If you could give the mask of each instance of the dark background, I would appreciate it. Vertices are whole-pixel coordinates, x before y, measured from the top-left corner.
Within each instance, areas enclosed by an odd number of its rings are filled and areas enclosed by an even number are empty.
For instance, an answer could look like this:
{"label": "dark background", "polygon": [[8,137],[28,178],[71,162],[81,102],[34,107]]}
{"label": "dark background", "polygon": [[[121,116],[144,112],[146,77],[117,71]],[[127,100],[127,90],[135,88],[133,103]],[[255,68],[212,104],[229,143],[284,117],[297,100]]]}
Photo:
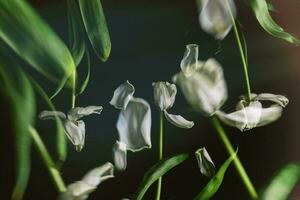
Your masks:
{"label": "dark background", "polygon": [[[112,52],[108,61],[103,63],[92,53],[92,74],[90,83],[85,93],[77,99],[77,106],[98,105],[105,106],[102,115],[86,117],[86,147],[78,154],[69,143],[68,159],[62,168],[62,175],[68,184],[80,179],[87,171],[107,161],[111,161],[111,148],[117,138],[116,122],[119,111],[109,105],[114,89],[128,79],[136,88],[135,96],[145,98],[152,106],[152,116],[153,120],[152,131],[152,149],[136,153],[129,153],[127,170],[101,185],[89,198],[93,199],[118,200],[124,197],[129,197],[135,193],[145,171],[157,161],[159,114],[153,103],[153,92],[151,83],[159,80],[170,81],[172,76],[180,70],[180,63],[186,44],[191,43],[199,44],[200,59],[204,60],[214,56],[224,67],[230,97],[224,106],[225,111],[234,108],[238,96],[246,92],[238,49],[232,33],[223,41],[219,43],[200,29],[195,1],[189,1],[103,0],[104,7],[112,42]],[[299,94],[300,84],[299,48],[271,36],[262,30],[249,8],[241,1],[236,1],[238,8],[238,19],[243,25],[243,31],[248,42],[250,78],[253,92],[258,93],[267,92],[286,95],[291,101],[280,120],[270,125],[242,133],[233,128],[225,127],[232,142],[239,149],[239,156],[257,189],[261,188],[278,169],[288,163],[300,160],[299,152],[300,148],[299,124],[300,98]],[[190,200],[204,187],[208,180],[200,174],[194,155],[196,149],[205,146],[218,168],[228,156],[208,119],[191,111],[179,90],[172,113],[179,113],[195,122],[195,126],[190,130],[179,129],[165,122],[165,156],[186,152],[190,153],[190,158],[163,178],[162,200]],[[1,180],[0,189],[1,199],[8,199],[11,192],[13,172],[13,152],[10,129],[9,109],[1,99],[1,117],[0,154],[2,163],[0,169]],[[32,154],[32,170],[25,200],[46,199],[56,199],[57,194],[45,168],[33,147]],[[67,42],[67,21],[65,1],[53,1],[36,0],[30,2],[61,37]],[[288,31],[300,37],[299,19],[300,15],[300,4],[297,0],[273,1],[276,10],[273,14],[274,19]],[[225,177],[223,184],[213,199],[247,200],[248,196],[233,167],[231,167]],[[50,121],[41,121],[37,119],[36,125],[51,153],[55,158],[55,124]],[[66,90],[54,100],[57,110],[68,111],[71,102],[70,91]],[[39,75],[34,75],[50,91],[54,87]],[[37,112],[48,108],[46,104],[39,98]],[[79,76],[82,78],[86,72],[85,63],[79,66]],[[151,188],[144,199],[152,199],[155,192]],[[296,191],[292,199],[300,199]],[[216,54],[221,47],[222,51]]]}

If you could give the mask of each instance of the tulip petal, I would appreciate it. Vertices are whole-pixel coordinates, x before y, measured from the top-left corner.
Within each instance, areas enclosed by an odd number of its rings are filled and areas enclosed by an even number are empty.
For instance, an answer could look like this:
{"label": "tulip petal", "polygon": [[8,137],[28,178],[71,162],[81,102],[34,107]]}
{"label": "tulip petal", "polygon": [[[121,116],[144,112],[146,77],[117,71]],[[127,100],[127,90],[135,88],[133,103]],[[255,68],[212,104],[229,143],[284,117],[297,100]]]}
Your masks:
{"label": "tulip petal", "polygon": [[85,107],[76,107],[70,110],[67,115],[69,120],[76,121],[85,116],[87,116],[93,114],[98,114],[100,115],[103,109],[103,107],[101,106],[89,106]]}
{"label": "tulip petal", "polygon": [[114,165],[116,169],[116,170],[120,171],[124,171],[126,169],[127,165],[127,153],[126,144],[118,141],[117,140],[113,148],[113,155]]}
{"label": "tulip petal", "polygon": [[186,49],[184,53],[183,59],[181,61],[180,66],[182,71],[186,77],[188,77],[193,74],[196,70],[198,65],[198,45],[196,44],[188,44],[187,46],[186,44]]}
{"label": "tulip petal", "polygon": [[68,120],[67,119],[64,123],[64,126],[66,134],[69,139],[75,147],[76,149],[76,151],[81,151],[84,145],[85,135],[85,126],[84,122],[80,120],[80,121],[75,122]]}
{"label": "tulip petal", "polygon": [[232,23],[230,11],[229,12],[227,3],[229,4],[230,8],[231,11],[234,18],[236,17],[236,8],[233,0],[227,0],[227,2],[223,0],[197,0],[200,2],[201,6],[199,18],[199,21],[202,29],[209,34],[210,34],[217,39],[221,40],[225,38],[230,31],[232,27]]}
{"label": "tulip petal", "polygon": [[166,111],[164,111],[164,114],[167,120],[174,125],[180,128],[184,128],[188,129],[193,127],[194,126],[194,122],[193,121],[189,121],[182,117],[183,116],[170,114]]}
{"label": "tulip petal", "polygon": [[96,187],[102,182],[106,180],[114,177],[114,166],[110,163],[108,162],[88,172],[82,179],[82,181],[92,186]]}
{"label": "tulip petal", "polygon": [[278,95],[267,93],[263,93],[258,95],[255,97],[255,100],[262,101],[271,101],[281,106],[281,107],[285,107],[289,102],[289,101],[286,97],[282,95]]}
{"label": "tulip petal", "polygon": [[83,200],[87,199],[89,194],[93,192],[93,191],[97,188],[93,186],[86,183],[82,181],[77,181],[73,183],[69,185],[68,184],[67,191],[62,193],[59,198],[59,200]]}
{"label": "tulip petal", "polygon": [[53,120],[57,119],[54,117],[58,117],[63,120],[66,119],[66,115],[62,112],[58,111],[42,111],[39,115],[38,117],[43,120],[51,119]]}
{"label": "tulip petal", "polygon": [[145,148],[151,148],[151,112],[150,105],[144,100],[140,98],[132,98],[128,104],[125,110],[121,110],[117,123],[117,127],[119,135],[119,141],[127,145],[127,150],[134,152],[139,151]]}
{"label": "tulip petal", "polygon": [[261,114],[260,120],[258,124],[257,123],[258,128],[259,126],[263,126],[273,122],[280,118],[282,114],[283,108],[281,106],[277,105],[274,105],[268,108],[263,108]]}
{"label": "tulip petal", "polygon": [[260,121],[262,114],[262,107],[261,103],[257,101],[251,102],[248,106],[244,107],[244,102],[243,100],[237,105],[238,110],[232,113],[228,114],[225,113],[221,111],[219,111],[216,113],[220,120],[224,122],[226,124],[230,126],[236,127],[242,131],[250,130],[251,129],[256,127]]}
{"label": "tulip petal", "polygon": [[181,72],[173,77],[173,81],[179,85],[186,99],[193,109],[199,112],[202,112],[210,116],[214,114],[223,104],[227,98],[227,89],[224,77],[222,68],[216,60],[211,58],[200,67],[198,67],[196,72],[189,77],[183,76],[185,75]]}
{"label": "tulip petal", "polygon": [[114,106],[114,107],[118,109],[122,109],[124,110],[131,99],[132,98],[135,91],[135,89],[133,85],[128,81],[126,81],[126,82],[120,85],[114,92],[114,94],[110,102],[110,104]]}
{"label": "tulip petal", "polygon": [[176,85],[168,83],[169,82],[154,82],[156,83],[152,83],[152,85],[154,88],[154,100],[155,104],[159,107],[161,111],[171,108],[173,106],[177,92],[177,90]]}
{"label": "tulip petal", "polygon": [[205,147],[198,149],[195,153],[196,158],[198,163],[199,169],[200,167],[200,172],[204,175],[209,178],[213,177],[215,174],[215,170],[216,172],[215,166],[210,156],[205,148]]}

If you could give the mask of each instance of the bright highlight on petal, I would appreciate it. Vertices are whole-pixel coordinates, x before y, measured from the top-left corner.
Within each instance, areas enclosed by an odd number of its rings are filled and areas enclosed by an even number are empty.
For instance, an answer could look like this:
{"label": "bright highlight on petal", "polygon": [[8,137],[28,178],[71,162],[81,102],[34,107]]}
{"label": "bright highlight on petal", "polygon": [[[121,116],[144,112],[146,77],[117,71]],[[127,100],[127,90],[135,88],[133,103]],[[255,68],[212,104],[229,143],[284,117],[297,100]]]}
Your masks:
{"label": "bright highlight on petal", "polygon": [[180,64],[181,69],[185,76],[188,77],[193,74],[196,70],[198,65],[198,60],[199,48],[197,44],[189,44],[187,45],[186,46],[186,50],[185,50],[183,58]]}
{"label": "bright highlight on petal", "polygon": [[183,116],[170,114],[166,111],[164,111],[164,114],[167,120],[174,125],[180,128],[184,128],[188,129],[193,127],[194,126],[194,122],[193,121],[189,121],[182,117]]}
{"label": "bright highlight on petal", "polygon": [[215,174],[216,171],[215,166],[205,147],[198,149],[195,153],[196,158],[198,163],[199,169],[200,167],[200,172],[204,175],[209,178],[212,178]]}
{"label": "bright highlight on petal", "polygon": [[75,146],[76,150],[77,151],[81,151],[84,146],[85,138],[85,125],[83,121],[74,122],[67,120],[64,124],[65,132],[67,136],[74,146]]}
{"label": "bright highlight on petal", "polygon": [[114,107],[118,109],[122,109],[124,110],[131,99],[132,98],[135,91],[135,89],[133,85],[128,81],[126,81],[126,82],[120,85],[114,92],[114,94],[110,102],[110,104],[114,106]]}
{"label": "bright highlight on petal", "polygon": [[127,151],[126,144],[118,141],[117,140],[113,148],[113,157],[114,165],[116,169],[116,170],[120,171],[124,171],[126,169],[127,165]]}
{"label": "bright highlight on petal", "polygon": [[42,111],[39,115],[38,117],[43,120],[47,120],[50,119],[55,120],[55,117],[58,117],[62,119],[66,119],[66,115],[62,112],[58,111]]}
{"label": "bright highlight on petal", "polygon": [[82,118],[83,117],[93,114],[101,114],[103,107],[101,106],[88,106],[86,107],[76,107],[72,109],[68,112],[68,119],[74,121],[76,121]]}

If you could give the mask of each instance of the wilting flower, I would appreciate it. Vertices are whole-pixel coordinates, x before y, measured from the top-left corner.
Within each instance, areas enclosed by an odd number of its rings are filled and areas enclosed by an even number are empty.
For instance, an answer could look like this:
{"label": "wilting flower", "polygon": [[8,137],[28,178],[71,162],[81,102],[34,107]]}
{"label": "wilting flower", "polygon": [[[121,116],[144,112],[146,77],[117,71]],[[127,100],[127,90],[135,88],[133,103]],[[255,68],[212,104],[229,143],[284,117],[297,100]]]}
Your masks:
{"label": "wilting flower", "polygon": [[166,110],[172,107],[174,103],[177,91],[177,89],[175,85],[167,82],[156,82],[152,84],[154,88],[154,100],[155,104],[159,107],[160,111],[163,111],[165,116],[168,121],[178,127],[183,128],[189,128],[193,127],[194,123],[183,118],[182,116],[178,115],[169,114]]}
{"label": "wilting flower", "polygon": [[[281,95],[276,95],[267,93],[263,93],[258,95],[252,93],[252,99],[250,103],[247,102],[243,99],[239,101],[236,107],[236,111],[231,113],[227,114],[221,111],[219,111],[216,113],[220,120],[226,124],[231,126],[236,127],[242,131],[245,131],[257,127],[263,126],[273,122],[277,120],[281,116],[283,108],[288,104],[289,100],[285,97]],[[273,103],[270,107],[263,107],[261,101],[269,101]]]}
{"label": "wilting flower", "polygon": [[55,119],[55,117],[59,117],[62,121],[64,126],[64,130],[67,136],[72,143],[75,147],[77,151],[81,151],[84,146],[85,138],[85,125],[84,121],[80,120],[82,117],[87,116],[93,114],[101,114],[102,108],[103,110],[102,106],[88,106],[86,107],[76,107],[70,110],[67,114],[67,117],[63,112],[57,111],[43,111],[39,114],[39,118],[43,120],[50,119]]}
{"label": "wilting flower", "polygon": [[115,164],[116,169],[121,170],[125,170],[127,164],[126,157],[126,151],[128,150],[133,152],[140,151],[146,148],[151,148],[151,112],[150,105],[144,99],[138,98],[133,97],[134,91],[134,87],[127,81],[118,87],[115,91],[112,99],[110,103],[115,107],[121,109],[117,123],[117,127],[119,138],[115,145],[113,149],[113,157]]}
{"label": "wilting flower", "polygon": [[88,198],[88,195],[94,191],[100,183],[106,180],[114,177],[114,168],[112,164],[108,162],[99,167],[94,169],[90,171],[79,181],[77,181],[67,186],[67,190],[60,195],[59,200],[84,200]]}
{"label": "wilting flower", "polygon": [[235,18],[236,16],[236,7],[233,0],[196,0],[199,2],[201,9],[200,8],[199,21],[202,29],[209,34],[210,34],[216,39],[217,39],[221,40],[225,38],[230,31],[232,27],[232,21],[230,12],[232,13],[232,17]]}
{"label": "wilting flower", "polygon": [[[200,61],[197,62],[197,65],[194,70],[187,75],[184,71],[180,72],[173,77],[174,82],[179,85],[186,99],[193,109],[197,111],[205,113],[207,115],[211,116],[223,105],[227,98],[227,89],[226,84],[223,73],[223,70],[220,64],[214,59],[210,57],[206,62]],[[183,60],[191,59],[186,55],[181,63],[190,63]],[[181,68],[190,68],[192,67],[186,66],[181,66]],[[191,52],[190,54],[192,57],[196,54]],[[186,46],[189,48],[189,45]]]}
{"label": "wilting flower", "polygon": [[213,177],[215,174],[215,170],[216,172],[215,166],[212,160],[205,147],[198,149],[195,153],[196,158],[198,163],[199,169],[200,167],[200,172],[204,175],[209,178]]}

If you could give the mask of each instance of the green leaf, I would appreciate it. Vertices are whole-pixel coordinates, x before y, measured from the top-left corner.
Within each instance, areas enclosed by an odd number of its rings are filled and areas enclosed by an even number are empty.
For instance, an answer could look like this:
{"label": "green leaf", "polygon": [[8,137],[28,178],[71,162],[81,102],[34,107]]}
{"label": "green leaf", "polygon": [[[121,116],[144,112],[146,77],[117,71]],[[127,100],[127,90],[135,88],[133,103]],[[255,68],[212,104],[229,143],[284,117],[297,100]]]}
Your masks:
{"label": "green leaf", "polygon": [[273,20],[269,12],[269,6],[266,0],[250,0],[248,1],[247,1],[253,10],[258,21],[264,30],[273,36],[287,41],[288,42],[296,44],[300,44],[300,41],[295,37],[288,33]]}
{"label": "green leaf", "polygon": [[90,41],[97,55],[103,62],[107,60],[110,54],[111,48],[111,43],[108,29],[105,17],[102,6],[100,0],[79,0],[79,5],[81,12],[81,14],[87,34]]}
{"label": "green leaf", "polygon": [[180,154],[167,159],[164,159],[160,161],[148,170],[144,176],[141,184],[136,195],[135,200],[141,200],[150,186],[157,180],[166,173],[173,168],[181,163],[188,158],[188,154]]}
{"label": "green leaf", "polygon": [[207,200],[213,197],[214,195],[218,190],[221,185],[224,178],[225,173],[232,162],[236,157],[237,153],[235,153],[226,160],[220,168],[216,174],[201,191],[194,199],[195,200]]}
{"label": "green leaf", "polygon": [[78,2],[77,0],[67,0],[68,15],[69,35],[70,42],[71,48],[71,52],[76,65],[77,66],[79,65],[82,59],[85,52],[86,47],[85,45],[83,25],[79,7]]}
{"label": "green leaf", "polygon": [[284,167],[272,178],[270,182],[260,194],[259,199],[262,200],[287,200],[290,194],[300,178],[300,166],[296,164],[289,164]]}
{"label": "green leaf", "polygon": [[82,94],[85,90],[86,89],[90,79],[90,56],[88,50],[86,50],[87,67],[87,73],[85,79],[82,84],[80,88],[78,93],[76,94],[78,95]]}
{"label": "green leaf", "polygon": [[40,17],[26,1],[22,0],[0,0],[0,38],[4,41],[22,58],[38,71],[53,81],[58,82],[60,86],[64,84],[67,79],[75,68],[74,62],[68,49],[58,36],[54,33],[47,23]]}
{"label": "green leaf", "polygon": [[8,59],[4,57],[2,53],[0,55],[0,89],[1,93],[7,100],[10,106],[11,118],[14,135],[15,155],[15,183],[12,196],[12,200],[18,200],[22,199],[24,192],[26,188],[30,172],[30,159],[31,139],[30,135],[28,131],[28,126],[33,124],[33,122],[35,115],[35,100],[33,91],[30,83],[22,69],[18,67],[13,63],[8,63],[3,60],[8,61]]}
{"label": "green leaf", "polygon": [[[64,132],[64,128],[61,120],[59,117],[55,116],[56,130],[56,148],[58,156],[59,164],[59,165],[65,161],[67,156],[67,140]],[[37,91],[48,105],[49,107],[52,111],[56,111],[56,109],[54,105],[46,93],[43,89],[37,82],[32,79],[31,80]]]}

